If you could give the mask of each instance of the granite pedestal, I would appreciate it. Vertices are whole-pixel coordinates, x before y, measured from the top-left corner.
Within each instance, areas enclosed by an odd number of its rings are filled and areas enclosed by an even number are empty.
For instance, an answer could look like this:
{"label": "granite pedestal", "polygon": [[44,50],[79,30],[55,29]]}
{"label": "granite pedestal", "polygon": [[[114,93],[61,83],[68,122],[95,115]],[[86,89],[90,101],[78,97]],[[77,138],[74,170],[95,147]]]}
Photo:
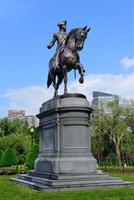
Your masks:
{"label": "granite pedestal", "polygon": [[12,181],[38,190],[45,191],[58,190],[58,191],[70,189],[83,189],[101,187],[120,187],[133,186],[134,184],[125,182],[118,178],[111,178],[108,174],[102,173],[97,172],[96,165],[96,161],[92,155],[91,150],[91,143],[90,120],[90,116],[92,112],[92,109],[89,105],[89,103],[84,95],[80,94],[68,94],[66,95],[62,95],[52,99],[44,103],[40,109],[40,113],[36,116],[40,119],[39,153],[38,157],[35,162],[35,166],[33,171],[29,171],[28,174],[24,174],[20,175],[16,178],[11,178]]}
{"label": "granite pedestal", "polygon": [[38,117],[40,120],[40,125],[41,129],[40,136],[40,153],[35,163],[35,171],[38,172],[48,173],[55,174],[66,174],[89,173],[96,172],[96,160],[92,157],[90,146],[91,146],[90,137],[90,130],[89,125],[90,115],[92,110],[89,106],[88,102],[84,95],[65,95],[57,97],[59,98],[52,99],[44,103],[41,108]]}

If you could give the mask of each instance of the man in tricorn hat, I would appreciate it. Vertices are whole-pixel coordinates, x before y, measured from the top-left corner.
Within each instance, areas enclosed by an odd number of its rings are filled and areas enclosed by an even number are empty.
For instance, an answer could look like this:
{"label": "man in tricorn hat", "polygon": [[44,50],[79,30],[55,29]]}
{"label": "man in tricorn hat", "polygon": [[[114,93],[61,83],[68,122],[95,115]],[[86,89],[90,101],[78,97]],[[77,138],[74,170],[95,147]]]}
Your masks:
{"label": "man in tricorn hat", "polygon": [[59,68],[59,55],[62,50],[63,50],[65,43],[66,38],[67,36],[66,27],[67,21],[63,21],[57,24],[59,27],[59,32],[58,32],[53,35],[53,39],[52,40],[47,47],[49,48],[47,49],[51,49],[51,46],[52,48],[57,40],[57,45],[56,52],[54,56],[55,62],[55,69],[58,68]]}

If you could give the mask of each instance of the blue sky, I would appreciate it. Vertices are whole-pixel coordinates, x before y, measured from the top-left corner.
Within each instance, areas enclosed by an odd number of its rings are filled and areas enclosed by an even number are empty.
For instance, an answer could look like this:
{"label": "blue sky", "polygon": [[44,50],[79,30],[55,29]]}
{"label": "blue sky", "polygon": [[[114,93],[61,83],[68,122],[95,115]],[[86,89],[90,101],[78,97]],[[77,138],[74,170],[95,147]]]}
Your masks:
{"label": "blue sky", "polygon": [[[134,0],[60,0],[22,0],[0,0],[0,25],[1,29],[0,36],[0,83],[0,117],[5,116],[9,108],[22,108],[27,110],[30,100],[32,106],[39,107],[48,97],[52,97],[51,93],[52,89],[46,90],[46,83],[48,67],[48,62],[55,51],[55,47],[49,51],[46,47],[52,38],[53,33],[58,30],[57,23],[62,20],[66,19],[68,21],[67,28],[68,33],[73,28],[88,25],[91,29],[85,42],[84,49],[80,52],[81,62],[84,66],[86,70],[86,85],[84,87],[91,91],[95,89],[110,92],[119,93],[119,95],[125,96],[133,98],[132,92],[126,88],[126,94],[121,90],[121,86],[116,92],[116,88],[110,90],[110,82],[103,83],[101,88],[92,87],[90,89],[91,80],[95,80],[101,77],[106,80],[112,81],[118,79],[112,84],[121,84],[123,83],[129,87],[129,83],[132,87],[131,81],[134,76],[134,15]],[[70,79],[70,87],[75,87],[71,85],[74,76],[70,74],[69,81]],[[38,111],[31,108],[28,112],[34,113]],[[24,93],[31,91],[31,98]],[[32,102],[34,95],[36,101]],[[109,90],[105,85],[109,85]],[[113,77],[112,79],[107,77]],[[129,82],[123,82],[124,80]]]}

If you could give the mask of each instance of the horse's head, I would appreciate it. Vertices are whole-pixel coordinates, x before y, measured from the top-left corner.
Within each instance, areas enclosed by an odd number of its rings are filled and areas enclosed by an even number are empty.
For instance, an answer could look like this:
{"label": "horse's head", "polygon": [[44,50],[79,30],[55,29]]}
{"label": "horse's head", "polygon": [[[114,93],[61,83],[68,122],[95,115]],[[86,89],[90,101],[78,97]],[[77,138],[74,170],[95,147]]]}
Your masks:
{"label": "horse's head", "polygon": [[85,28],[78,28],[76,32],[76,49],[80,51],[81,50],[83,49],[84,42],[87,37],[87,35],[90,30],[91,29],[86,27],[88,26],[83,27]]}

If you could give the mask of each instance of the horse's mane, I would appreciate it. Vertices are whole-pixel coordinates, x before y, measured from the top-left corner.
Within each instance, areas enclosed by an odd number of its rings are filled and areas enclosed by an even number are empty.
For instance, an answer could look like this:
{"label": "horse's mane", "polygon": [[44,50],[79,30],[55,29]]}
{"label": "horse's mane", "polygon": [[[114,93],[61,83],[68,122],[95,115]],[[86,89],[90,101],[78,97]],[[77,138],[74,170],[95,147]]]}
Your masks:
{"label": "horse's mane", "polygon": [[80,28],[74,28],[76,29],[72,29],[67,36],[65,43],[65,46],[67,44],[70,37],[76,33],[79,29]]}

